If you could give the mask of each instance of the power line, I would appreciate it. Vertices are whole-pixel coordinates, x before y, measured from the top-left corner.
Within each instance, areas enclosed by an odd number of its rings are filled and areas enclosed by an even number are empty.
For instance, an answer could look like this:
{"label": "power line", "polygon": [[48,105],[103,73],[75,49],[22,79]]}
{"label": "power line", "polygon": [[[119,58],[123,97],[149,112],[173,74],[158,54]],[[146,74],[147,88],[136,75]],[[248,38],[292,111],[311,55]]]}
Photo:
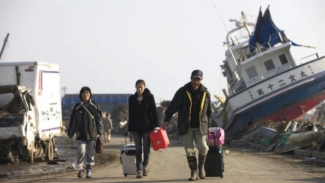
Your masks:
{"label": "power line", "polygon": [[249,14],[250,14],[250,18],[254,21],[252,15],[248,6],[247,5],[246,1],[244,0],[244,2]]}
{"label": "power line", "polygon": [[2,56],[2,55],[5,48],[6,44],[8,41],[9,35],[11,34],[7,33],[7,35],[4,41],[0,54],[0,61]]}
{"label": "power line", "polygon": [[214,8],[222,23],[226,31],[227,33],[228,31],[227,29],[226,26],[222,20],[220,15],[216,7],[212,1],[213,0],[210,0],[210,1]]}

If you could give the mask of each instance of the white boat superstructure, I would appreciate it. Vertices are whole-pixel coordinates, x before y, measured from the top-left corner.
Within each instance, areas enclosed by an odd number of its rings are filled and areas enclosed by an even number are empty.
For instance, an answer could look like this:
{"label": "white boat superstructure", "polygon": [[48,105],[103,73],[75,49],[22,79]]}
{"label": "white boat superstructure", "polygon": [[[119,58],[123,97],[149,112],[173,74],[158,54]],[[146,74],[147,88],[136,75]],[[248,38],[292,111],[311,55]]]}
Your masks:
{"label": "white boat superstructure", "polygon": [[[325,58],[315,54],[305,58],[306,62],[295,61],[291,51],[292,46],[302,46],[293,42],[287,38],[283,31],[276,27],[270,15],[269,9],[267,9],[262,17],[261,10],[256,24],[247,21],[244,14],[242,20],[235,20],[237,26],[227,34],[225,45],[229,48],[225,52],[226,57],[221,66],[224,75],[227,79],[228,88],[227,93],[224,91],[226,98],[223,109],[219,117],[222,124],[217,125],[226,128],[231,135],[235,136],[237,131],[248,122],[266,118],[272,120],[290,120],[299,117],[315,106],[317,102],[325,99],[325,95],[319,95],[322,91],[323,83],[320,79],[325,73]],[[304,92],[307,86],[311,88],[304,94],[299,94]],[[283,110],[288,114],[283,114]]]}

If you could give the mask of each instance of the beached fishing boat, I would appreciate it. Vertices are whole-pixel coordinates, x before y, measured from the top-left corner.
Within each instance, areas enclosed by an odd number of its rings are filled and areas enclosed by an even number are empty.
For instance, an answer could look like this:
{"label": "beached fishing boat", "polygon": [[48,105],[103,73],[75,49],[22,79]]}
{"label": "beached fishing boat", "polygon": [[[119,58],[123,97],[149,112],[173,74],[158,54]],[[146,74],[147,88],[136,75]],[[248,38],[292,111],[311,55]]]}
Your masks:
{"label": "beached fishing boat", "polygon": [[289,121],[301,118],[306,113],[325,99],[325,56],[319,57],[317,53],[295,60],[292,51],[292,46],[309,47],[301,49],[310,49],[310,47],[297,44],[292,41],[285,35],[283,31],[276,26],[271,17],[269,8],[267,8],[264,13],[260,10],[258,18],[256,23],[248,22],[243,12],[241,20],[230,20],[236,22],[236,27],[227,34],[225,45],[228,47],[225,53],[226,57],[221,66],[223,73],[227,80],[228,88],[224,92],[226,101],[224,101],[218,96],[223,107],[217,115],[217,120],[218,126],[223,127],[226,132],[226,140],[236,139],[246,127],[254,122],[265,120],[280,121]]}

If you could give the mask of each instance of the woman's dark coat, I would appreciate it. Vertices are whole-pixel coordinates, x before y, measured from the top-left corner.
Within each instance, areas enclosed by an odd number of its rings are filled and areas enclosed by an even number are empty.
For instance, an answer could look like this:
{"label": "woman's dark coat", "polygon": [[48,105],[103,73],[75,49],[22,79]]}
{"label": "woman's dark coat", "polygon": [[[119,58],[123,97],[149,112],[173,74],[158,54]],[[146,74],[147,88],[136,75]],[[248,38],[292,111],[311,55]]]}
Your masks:
{"label": "woman's dark coat", "polygon": [[143,93],[143,98],[141,102],[137,100],[137,93],[134,94],[129,97],[129,118],[128,131],[130,132],[134,132],[143,133],[150,132],[156,127],[158,127],[158,115],[157,113],[155,100],[153,94],[151,94],[149,89],[145,88],[145,89]]}

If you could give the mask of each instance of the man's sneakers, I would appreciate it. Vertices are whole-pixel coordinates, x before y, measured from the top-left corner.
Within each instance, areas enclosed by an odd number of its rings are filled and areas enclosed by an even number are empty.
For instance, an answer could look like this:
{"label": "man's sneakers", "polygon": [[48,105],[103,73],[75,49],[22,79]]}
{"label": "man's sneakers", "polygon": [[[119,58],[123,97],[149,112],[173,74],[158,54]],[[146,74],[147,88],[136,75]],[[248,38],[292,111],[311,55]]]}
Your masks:
{"label": "man's sneakers", "polygon": [[84,170],[79,170],[78,175],[77,173],[78,178],[82,178],[84,174]]}

